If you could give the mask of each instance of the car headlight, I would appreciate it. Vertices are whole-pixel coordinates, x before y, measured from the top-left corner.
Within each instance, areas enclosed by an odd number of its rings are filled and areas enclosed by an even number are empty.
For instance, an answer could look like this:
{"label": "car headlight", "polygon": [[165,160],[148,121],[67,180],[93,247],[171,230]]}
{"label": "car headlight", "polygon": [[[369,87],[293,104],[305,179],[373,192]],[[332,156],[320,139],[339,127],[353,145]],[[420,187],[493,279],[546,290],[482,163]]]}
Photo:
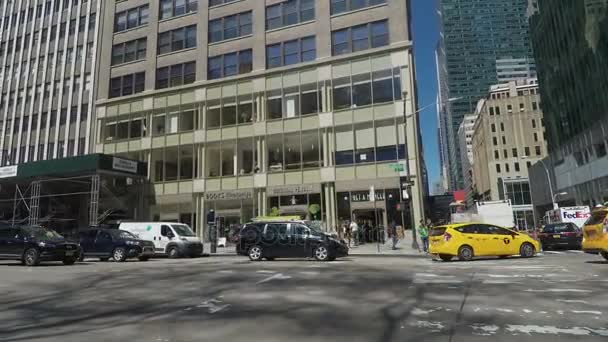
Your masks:
{"label": "car headlight", "polygon": [[47,242],[39,242],[38,245],[40,247],[47,247],[51,248],[55,247],[55,245]]}
{"label": "car headlight", "polygon": [[138,242],[134,241],[126,241],[126,244],[129,245],[138,245]]}

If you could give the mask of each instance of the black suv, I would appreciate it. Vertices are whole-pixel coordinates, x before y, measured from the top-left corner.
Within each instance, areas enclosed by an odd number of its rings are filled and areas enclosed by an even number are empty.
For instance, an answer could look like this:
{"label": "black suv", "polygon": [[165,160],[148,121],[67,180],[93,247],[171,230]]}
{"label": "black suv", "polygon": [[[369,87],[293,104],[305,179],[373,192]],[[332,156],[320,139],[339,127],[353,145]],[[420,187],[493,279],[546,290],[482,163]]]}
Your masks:
{"label": "black suv", "polygon": [[118,262],[122,262],[129,258],[137,257],[141,261],[147,261],[150,257],[154,256],[155,249],[153,241],[141,240],[127,231],[116,229],[89,229],[80,232],[80,244],[83,251],[82,258],[87,257],[97,257],[102,261],[106,261],[111,258]]}
{"label": "black suv", "polygon": [[321,261],[333,260],[348,255],[348,247],[343,240],[339,240],[327,233],[318,230],[301,222],[280,222],[271,221],[267,222],[257,222],[245,224],[240,231],[238,235],[236,249],[238,255],[247,255],[252,261],[258,261],[264,258],[271,260],[276,258],[313,257]]}
{"label": "black suv", "polygon": [[66,265],[73,265],[79,257],[81,252],[79,245],[75,243],[68,242],[59,234],[53,230],[39,227],[2,227],[0,230],[0,259],[9,260],[17,260],[28,266],[37,266],[42,261],[61,261]]}

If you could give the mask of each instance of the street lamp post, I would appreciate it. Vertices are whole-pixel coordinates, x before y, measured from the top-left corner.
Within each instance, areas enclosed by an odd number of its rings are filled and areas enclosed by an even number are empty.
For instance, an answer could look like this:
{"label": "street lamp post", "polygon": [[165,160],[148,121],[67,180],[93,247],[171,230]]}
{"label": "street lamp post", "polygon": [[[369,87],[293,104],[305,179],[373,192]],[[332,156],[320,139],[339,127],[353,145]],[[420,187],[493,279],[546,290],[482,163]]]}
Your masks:
{"label": "street lamp post", "polygon": [[[461,100],[464,97],[453,97],[455,98],[450,98],[445,101],[438,100],[434,102],[416,110],[411,114],[405,115],[405,123],[407,127],[407,119],[412,118],[413,122],[414,132],[417,132],[418,125],[417,120],[418,116],[417,114],[431,107],[441,104],[449,103]],[[421,170],[419,162],[420,149],[418,135],[414,133],[413,145],[414,143],[414,152],[416,156],[415,162],[416,172],[416,176],[420,177]],[[416,223],[414,218],[414,223],[412,229],[412,248],[419,251],[416,234]],[[421,190],[422,184],[421,179],[418,178],[417,186],[418,196],[421,203],[424,201]],[[420,203],[422,220],[424,221],[424,206]],[[414,199],[412,192],[410,204],[412,204]],[[410,163],[408,161],[407,166],[409,171],[409,167]],[[413,189],[409,185],[406,189]],[[400,186],[401,193],[403,191],[402,186]],[[406,105],[407,101],[404,101],[404,106]],[[407,108],[405,108],[405,113],[407,113]],[[415,216],[412,212],[412,216],[415,217]],[[407,174],[410,175],[411,171]],[[405,227],[405,222],[403,222],[403,223]]]}

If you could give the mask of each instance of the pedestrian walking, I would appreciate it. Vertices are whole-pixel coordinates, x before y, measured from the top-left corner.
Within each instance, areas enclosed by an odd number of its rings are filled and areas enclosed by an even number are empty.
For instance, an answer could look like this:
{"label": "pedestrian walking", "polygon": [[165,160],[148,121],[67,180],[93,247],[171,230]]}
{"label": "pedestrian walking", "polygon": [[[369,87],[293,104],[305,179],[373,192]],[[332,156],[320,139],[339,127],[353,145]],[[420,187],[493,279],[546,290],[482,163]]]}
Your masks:
{"label": "pedestrian walking", "polygon": [[420,220],[420,223],[417,229],[418,234],[421,240],[423,247],[423,251],[426,253],[430,252],[429,251],[428,229],[428,228],[425,224],[424,220]]}
{"label": "pedestrian walking", "polygon": [[350,224],[349,228],[354,241],[354,246],[358,246],[359,242],[359,228],[357,223],[354,219]]}
{"label": "pedestrian walking", "polygon": [[399,238],[396,225],[391,224],[389,227],[391,237],[392,241],[392,250],[396,250],[397,249],[396,247],[399,240]]}

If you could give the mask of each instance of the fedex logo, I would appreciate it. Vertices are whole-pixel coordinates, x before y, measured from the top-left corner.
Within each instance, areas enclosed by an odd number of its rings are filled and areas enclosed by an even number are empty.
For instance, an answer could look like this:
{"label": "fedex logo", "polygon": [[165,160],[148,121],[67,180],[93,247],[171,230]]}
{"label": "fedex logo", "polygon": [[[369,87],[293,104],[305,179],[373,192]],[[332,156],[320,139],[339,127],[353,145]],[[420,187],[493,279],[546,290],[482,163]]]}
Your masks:
{"label": "fedex logo", "polygon": [[578,211],[574,212],[563,212],[563,218],[568,219],[585,219],[591,216],[591,213],[587,213]]}

